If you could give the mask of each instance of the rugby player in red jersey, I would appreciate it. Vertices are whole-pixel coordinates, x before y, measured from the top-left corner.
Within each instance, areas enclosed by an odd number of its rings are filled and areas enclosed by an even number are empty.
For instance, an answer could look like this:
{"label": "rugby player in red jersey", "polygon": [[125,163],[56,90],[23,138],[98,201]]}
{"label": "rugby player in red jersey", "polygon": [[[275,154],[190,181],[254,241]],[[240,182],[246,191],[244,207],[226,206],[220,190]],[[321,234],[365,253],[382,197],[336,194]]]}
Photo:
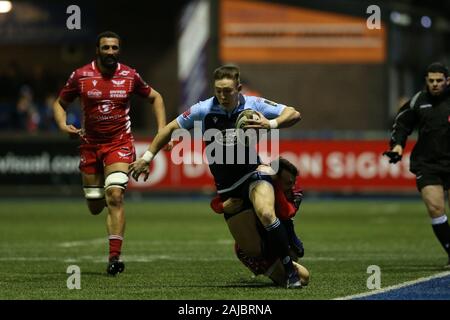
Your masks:
{"label": "rugby player in red jersey", "polygon": [[[96,46],[96,59],[84,66],[74,71],[61,91],[53,106],[54,116],[59,129],[63,132],[76,137],[80,137],[80,168],[84,192],[90,212],[95,215],[100,214],[105,206],[109,209],[106,221],[109,243],[109,261],[107,269],[107,274],[116,275],[124,270],[124,264],[120,257],[125,225],[124,202],[124,194],[128,181],[128,167],[136,158],[129,114],[130,106],[130,99],[133,93],[149,99],[154,108],[158,129],[162,129],[166,124],[165,108],[162,96],[154,89],[149,86],[134,69],[118,62],[120,50],[120,38],[115,32],[107,31],[98,35]],[[77,128],[67,122],[66,107],[78,97],[80,98],[83,112],[83,128]]]}
{"label": "rugby player in red jersey", "polygon": [[[265,231],[252,209],[246,209],[243,205],[244,201],[239,198],[232,198],[222,199],[219,194],[211,202],[211,208],[217,213],[223,214],[228,226],[229,230],[236,242],[234,248],[238,259],[256,275],[264,274],[270,278],[278,285],[284,285],[285,273],[280,260],[271,251],[266,238]],[[303,198],[303,194],[299,182],[298,169],[290,162],[284,158],[280,157],[275,161],[278,161],[278,172],[275,174],[270,166],[262,165],[258,166],[258,170],[271,175],[273,181],[275,196],[275,213],[285,227],[288,235],[290,250],[290,254],[301,280],[302,284],[305,285],[309,283],[309,271],[303,266],[298,263],[298,258],[304,257],[304,251],[303,244],[296,234],[294,228],[293,219],[297,212]]]}

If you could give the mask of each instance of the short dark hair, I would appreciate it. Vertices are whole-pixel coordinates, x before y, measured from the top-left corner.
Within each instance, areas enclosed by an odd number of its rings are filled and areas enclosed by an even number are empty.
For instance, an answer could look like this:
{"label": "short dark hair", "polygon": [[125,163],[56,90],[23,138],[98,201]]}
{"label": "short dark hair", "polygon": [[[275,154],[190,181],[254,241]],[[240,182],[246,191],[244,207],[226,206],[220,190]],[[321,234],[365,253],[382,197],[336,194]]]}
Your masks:
{"label": "short dark hair", "polygon": [[238,86],[240,83],[240,70],[238,66],[234,65],[224,65],[214,70],[214,80],[220,80],[225,78],[228,79],[234,80]]}
{"label": "short dark hair", "polygon": [[426,71],[426,75],[428,75],[428,73],[443,73],[446,79],[449,75],[449,71],[448,69],[443,63],[439,62],[434,62],[428,66]]}
{"label": "short dark hair", "polygon": [[277,174],[280,175],[283,170],[285,170],[287,171],[296,177],[298,176],[299,172],[298,168],[292,163],[288,160],[287,159],[280,156],[276,161],[278,161],[279,166]]}
{"label": "short dark hair", "polygon": [[120,36],[116,33],[111,31],[105,31],[99,34],[98,35],[96,41],[96,47],[98,48],[100,45],[100,40],[103,38],[115,38],[119,40],[119,45],[121,42]]}

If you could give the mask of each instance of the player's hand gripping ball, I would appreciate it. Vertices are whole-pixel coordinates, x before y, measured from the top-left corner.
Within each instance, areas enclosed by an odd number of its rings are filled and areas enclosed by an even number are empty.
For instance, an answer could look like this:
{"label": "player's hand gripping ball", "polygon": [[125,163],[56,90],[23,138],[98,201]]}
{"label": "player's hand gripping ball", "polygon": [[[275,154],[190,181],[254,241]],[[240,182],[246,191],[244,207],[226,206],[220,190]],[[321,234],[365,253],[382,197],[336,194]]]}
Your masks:
{"label": "player's hand gripping ball", "polygon": [[258,140],[258,134],[257,130],[253,129],[245,129],[248,120],[260,120],[260,117],[256,110],[248,109],[241,112],[238,117],[235,125],[237,133],[237,141],[241,144],[247,146],[256,144]]}
{"label": "player's hand gripping ball", "polygon": [[250,109],[246,109],[240,113],[236,121],[236,129],[244,129],[244,128],[246,124],[247,120],[251,119],[252,120],[260,120],[260,116],[258,115],[257,111]]}

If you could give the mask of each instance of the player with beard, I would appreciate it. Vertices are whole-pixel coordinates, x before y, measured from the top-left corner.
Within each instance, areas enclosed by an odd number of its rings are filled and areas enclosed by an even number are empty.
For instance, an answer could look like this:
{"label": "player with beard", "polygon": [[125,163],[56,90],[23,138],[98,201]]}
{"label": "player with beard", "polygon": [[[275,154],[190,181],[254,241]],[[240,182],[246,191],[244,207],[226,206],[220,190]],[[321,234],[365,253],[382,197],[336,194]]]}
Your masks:
{"label": "player with beard", "polygon": [[[106,206],[108,210],[106,221],[109,243],[109,262],[107,268],[107,274],[116,275],[124,270],[124,264],[120,257],[125,227],[124,200],[124,194],[128,181],[128,167],[135,159],[134,139],[131,130],[131,124],[129,115],[131,95],[135,94],[148,99],[153,106],[159,131],[166,125],[165,107],[162,96],[145,82],[135,69],[118,62],[121,41],[119,36],[113,32],[107,31],[98,35],[96,45],[96,59],[73,72],[53,105],[54,116],[59,129],[73,137],[79,137],[81,142],[80,149],[80,168],[84,192],[90,212],[94,215],[101,213]],[[67,122],[66,107],[78,97],[81,101],[84,128],[77,128]]]}

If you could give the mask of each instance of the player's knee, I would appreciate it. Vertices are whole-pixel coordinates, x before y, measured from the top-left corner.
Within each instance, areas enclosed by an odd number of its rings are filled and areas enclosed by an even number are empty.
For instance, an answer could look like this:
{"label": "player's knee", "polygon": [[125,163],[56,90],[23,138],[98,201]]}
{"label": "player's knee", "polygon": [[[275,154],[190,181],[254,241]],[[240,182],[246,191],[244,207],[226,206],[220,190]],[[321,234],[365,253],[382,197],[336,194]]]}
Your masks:
{"label": "player's knee", "polygon": [[105,206],[105,196],[104,189],[103,187],[95,186],[87,186],[83,188],[84,194],[87,201],[89,210],[92,214],[96,215],[102,212],[102,211]]}
{"label": "player's knee", "polygon": [[445,211],[444,205],[439,204],[435,203],[432,203],[428,205],[428,210],[431,217],[435,218],[443,215]]}
{"label": "player's knee", "polygon": [[127,174],[123,172],[119,171],[118,171],[110,173],[106,178],[105,181],[105,189],[107,192],[110,188],[126,190],[128,182],[129,179]]}
{"label": "player's knee", "polygon": [[263,225],[266,226],[270,225],[274,223],[276,219],[276,216],[274,210],[267,208],[268,209],[263,209],[258,212],[257,211],[257,215]]}
{"label": "player's knee", "polygon": [[123,201],[123,195],[128,183],[128,175],[121,171],[117,171],[109,174],[105,180],[105,185],[106,197],[108,206],[121,206]]}
{"label": "player's knee", "polygon": [[109,206],[118,207],[122,205],[123,203],[123,201],[124,189],[112,187],[107,190],[106,191],[106,197],[107,205]]}

